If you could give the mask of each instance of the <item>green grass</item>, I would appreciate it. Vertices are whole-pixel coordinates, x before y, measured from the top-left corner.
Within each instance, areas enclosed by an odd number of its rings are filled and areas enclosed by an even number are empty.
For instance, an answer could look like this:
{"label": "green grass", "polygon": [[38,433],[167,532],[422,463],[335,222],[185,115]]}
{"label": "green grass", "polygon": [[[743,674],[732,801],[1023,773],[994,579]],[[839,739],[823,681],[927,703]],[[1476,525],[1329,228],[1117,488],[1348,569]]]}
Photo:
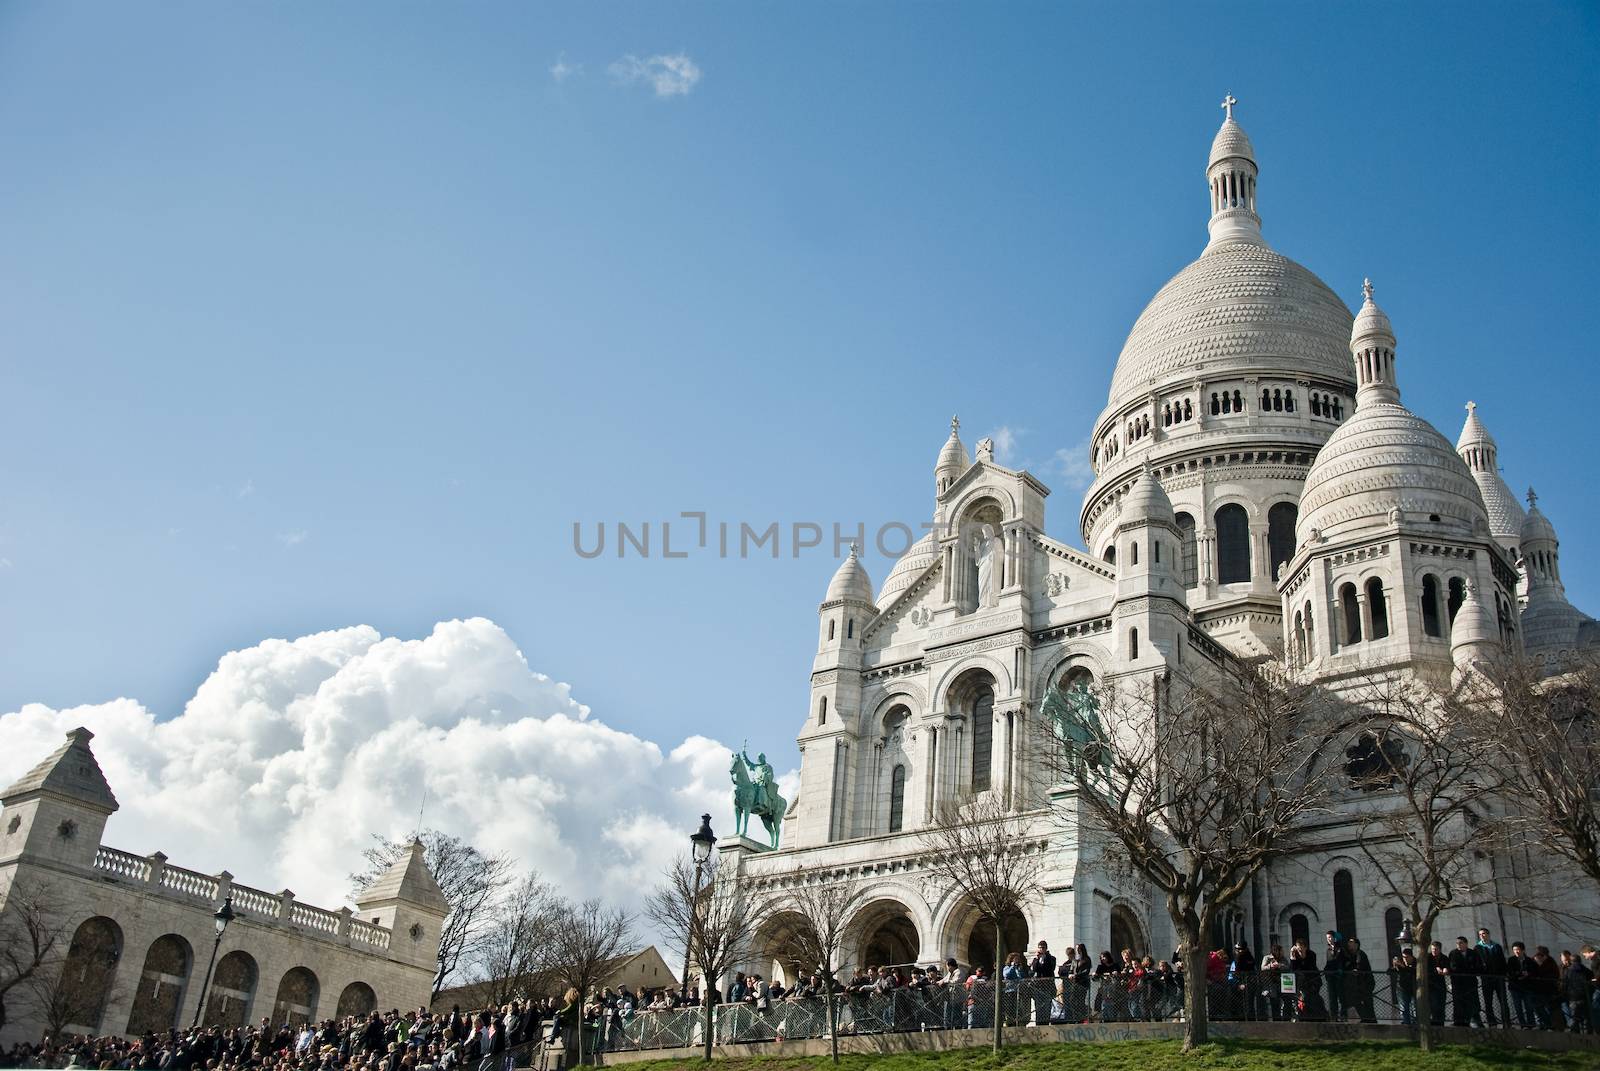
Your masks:
{"label": "green grass", "polygon": [[[1145,1040],[1008,1046],[998,1057],[984,1048],[937,1052],[880,1054],[841,1054],[840,1071],[966,1071],[989,1068],[1011,1071],[1193,1071],[1219,1069],[1234,1071],[1545,1071],[1590,1071],[1600,1066],[1600,1052],[1559,1053],[1488,1046],[1443,1046],[1424,1056],[1412,1045],[1396,1042],[1283,1043],[1222,1039],[1184,1055],[1177,1040]],[[773,1056],[715,1060],[715,1071],[825,1071],[832,1066],[827,1057]],[[682,1059],[630,1064],[627,1071],[683,1071]]]}

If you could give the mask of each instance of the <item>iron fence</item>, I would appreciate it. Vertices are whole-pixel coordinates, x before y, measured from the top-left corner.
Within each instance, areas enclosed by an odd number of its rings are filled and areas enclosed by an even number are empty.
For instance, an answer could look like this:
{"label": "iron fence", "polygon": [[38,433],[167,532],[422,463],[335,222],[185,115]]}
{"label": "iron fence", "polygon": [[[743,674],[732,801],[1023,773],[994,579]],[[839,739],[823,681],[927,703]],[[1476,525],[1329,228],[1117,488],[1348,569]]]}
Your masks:
{"label": "iron fence", "polygon": [[[1209,1018],[1215,1021],[1343,1021],[1407,1025],[1415,1021],[1412,980],[1397,973],[1266,971],[1204,980]],[[1066,979],[1031,979],[1001,982],[1000,1014],[1006,1027],[1096,1022],[1181,1022],[1186,981],[1181,975],[1107,973],[1080,984]],[[837,1028],[840,1035],[992,1028],[995,1014],[993,982],[979,981],[964,985],[838,993],[835,998]],[[1588,1029],[1587,1010],[1563,1006],[1552,992],[1511,992],[1495,979],[1439,979],[1430,992],[1430,1018],[1438,1025],[1509,1026]],[[712,1036],[717,1044],[742,1044],[827,1037],[829,1023],[823,997],[719,1005],[713,1009]],[[657,1049],[704,1045],[705,1009],[698,1007],[638,1012],[625,1018],[615,1016],[595,1042],[600,1051]]]}

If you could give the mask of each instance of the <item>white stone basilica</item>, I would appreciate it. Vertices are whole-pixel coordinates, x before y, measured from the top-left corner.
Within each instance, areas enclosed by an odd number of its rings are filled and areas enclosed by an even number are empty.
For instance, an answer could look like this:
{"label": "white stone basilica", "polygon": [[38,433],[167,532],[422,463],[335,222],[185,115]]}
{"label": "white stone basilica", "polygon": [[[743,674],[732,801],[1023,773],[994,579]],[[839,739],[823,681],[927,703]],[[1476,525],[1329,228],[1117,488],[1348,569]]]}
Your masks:
{"label": "white stone basilica", "polygon": [[[899,559],[877,592],[854,551],[834,574],[821,605],[808,715],[800,732],[801,780],[776,852],[724,845],[758,883],[847,874],[868,890],[847,936],[842,965],[987,960],[992,944],[973,910],[923,870],[920,833],[942,801],[990,791],[1021,807],[1030,733],[1049,687],[1083,675],[1097,683],[1157,675],[1188,660],[1277,657],[1331,685],[1380,672],[1447,682],[1465,661],[1511,647],[1554,664],[1563,652],[1597,643],[1600,627],[1565,599],[1553,525],[1533,504],[1525,512],[1499,475],[1496,447],[1472,403],[1456,446],[1402,404],[1396,332],[1368,286],[1356,316],[1320,278],[1267,245],[1257,211],[1258,162],[1229,100],[1206,167],[1211,214],[1206,248],[1155,295],[1129,333],[1091,440],[1094,478],[1078,518],[1086,552],[1044,535],[1046,486],[1031,474],[997,465],[987,440],[970,457],[955,420],[934,465],[934,530]],[[1261,875],[1224,925],[1253,946],[1334,928],[1361,937],[1377,963],[1398,929],[1399,906],[1385,901],[1353,844]],[[1168,955],[1176,944],[1162,904],[1147,889],[1106,874],[1041,811],[1038,837],[1052,849],[1051,873],[1010,948],[1027,939]],[[1442,919],[1450,934],[1483,922],[1502,940],[1558,941],[1549,922],[1504,909]]]}

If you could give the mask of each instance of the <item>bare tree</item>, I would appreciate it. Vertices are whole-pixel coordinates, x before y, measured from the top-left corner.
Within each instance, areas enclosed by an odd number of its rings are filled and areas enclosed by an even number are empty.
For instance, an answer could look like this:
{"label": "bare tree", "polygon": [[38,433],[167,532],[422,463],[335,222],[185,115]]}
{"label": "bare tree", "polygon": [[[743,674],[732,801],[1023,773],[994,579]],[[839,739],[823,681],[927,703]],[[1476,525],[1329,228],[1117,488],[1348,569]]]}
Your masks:
{"label": "bare tree", "polygon": [[748,954],[754,939],[767,918],[769,898],[754,891],[738,872],[720,876],[723,860],[716,857],[697,869],[692,859],[684,855],[666,869],[663,881],[646,902],[645,915],[658,927],[668,945],[701,968],[704,1011],[704,1059],[711,1060],[713,1047],[713,1017],[717,982]]}
{"label": "bare tree", "polygon": [[562,905],[535,871],[528,871],[489,911],[476,962],[476,976],[486,987],[489,1004],[497,1005],[538,990],[541,978],[547,971],[545,959],[553,926],[560,915]]}
{"label": "bare tree", "polygon": [[583,1032],[581,1024],[581,1004],[605,980],[623,954],[634,949],[633,917],[618,909],[607,909],[597,898],[578,903],[562,903],[553,918],[546,947],[549,973],[560,984],[577,990],[579,999],[578,1064],[583,1062]]}
{"label": "bare tree", "polygon": [[[418,835],[424,846],[424,859],[450,906],[441,931],[437,968],[431,993],[434,998],[463,965],[474,961],[480,952],[491,910],[513,879],[512,861],[504,855],[487,854],[459,838],[439,830],[429,829]],[[373,833],[374,844],[363,852],[367,869],[350,877],[358,895],[410,850],[411,840],[390,840]]]}
{"label": "bare tree", "polygon": [[0,1028],[8,1021],[8,1001],[38,998],[32,990],[36,978],[60,971],[57,961],[65,956],[58,952],[65,939],[63,919],[57,905],[61,902],[54,889],[45,884],[14,882],[6,892],[3,906],[0,910]]}
{"label": "bare tree", "polygon": [[836,988],[836,972],[847,923],[860,902],[861,890],[855,879],[833,875],[810,876],[797,872],[784,887],[782,901],[774,905],[774,919],[781,922],[776,941],[785,958],[803,965],[809,965],[822,974],[826,1015],[832,1062],[839,1063]]}
{"label": "bare tree", "polygon": [[1005,924],[1023,915],[1025,907],[1035,898],[1045,859],[1042,846],[1029,839],[1030,821],[1008,809],[998,793],[985,793],[960,801],[947,802],[919,838],[929,852],[927,867],[940,883],[961,893],[994,929],[995,946],[992,982],[994,1005],[992,1048],[998,1054],[1003,1044],[1003,1030],[1001,970],[1009,950],[1005,946]]}
{"label": "bare tree", "polygon": [[32,1007],[52,1036],[59,1037],[71,1027],[78,1026],[92,1031],[98,1028],[106,1007],[123,994],[124,990],[115,979],[115,948],[73,948],[65,953],[52,956],[50,961],[28,980],[27,987]]}
{"label": "bare tree", "polygon": [[1479,665],[1478,672],[1443,701],[1443,716],[1470,738],[1480,763],[1496,766],[1509,816],[1520,824],[1529,839],[1572,863],[1580,872],[1600,886],[1600,798],[1594,787],[1600,784],[1600,663],[1592,657],[1571,657],[1556,676],[1544,677],[1541,666],[1521,657],[1508,657]]}
{"label": "bare tree", "polygon": [[1494,820],[1499,772],[1485,762],[1474,741],[1441,715],[1443,703],[1425,691],[1388,686],[1367,701],[1377,715],[1366,727],[1345,773],[1373,795],[1364,811],[1358,841],[1382,891],[1404,906],[1419,954],[1414,995],[1419,1046],[1424,1052],[1432,1048],[1431,989],[1437,983],[1427,960],[1436,921],[1444,910],[1501,900],[1480,855],[1504,848],[1505,829]]}
{"label": "bare tree", "polygon": [[[1273,662],[1231,663],[1114,688],[1051,690],[1043,710],[1052,727],[1035,740],[1041,759],[1032,766],[1057,801],[1051,812],[1060,821],[1121,846],[1128,866],[1162,893],[1191,978],[1202,978],[1206,953],[1203,943],[1220,911],[1239,897],[1267,864],[1306,850],[1306,817],[1325,806],[1328,779],[1314,776],[1316,759],[1333,733],[1339,710],[1325,693],[1288,676]],[[1185,986],[1184,1051],[1208,1040],[1206,986]]]}

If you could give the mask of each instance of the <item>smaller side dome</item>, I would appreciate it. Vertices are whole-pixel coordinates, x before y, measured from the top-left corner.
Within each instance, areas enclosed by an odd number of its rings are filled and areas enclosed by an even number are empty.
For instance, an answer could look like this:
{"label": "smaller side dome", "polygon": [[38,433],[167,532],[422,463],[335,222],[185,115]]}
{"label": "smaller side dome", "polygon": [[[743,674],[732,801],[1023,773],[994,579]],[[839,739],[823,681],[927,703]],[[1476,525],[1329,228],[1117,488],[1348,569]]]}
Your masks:
{"label": "smaller side dome", "polygon": [[825,602],[847,599],[872,604],[872,585],[867,573],[859,559],[857,547],[852,543],[849,554],[836,571],[828,587]]}
{"label": "smaller side dome", "polygon": [[940,495],[963,474],[971,466],[971,460],[964,445],[959,437],[959,418],[953,415],[950,422],[950,435],[940,451],[935,468],[936,490]]}
{"label": "smaller side dome", "polygon": [[939,558],[933,532],[929,532],[911,546],[893,566],[877,596],[876,604],[881,609],[885,608],[907,588],[918,576]]}
{"label": "smaller side dome", "polygon": [[1527,495],[1528,509],[1519,533],[1519,544],[1524,548],[1532,549],[1534,545],[1544,541],[1556,544],[1557,538],[1553,525],[1537,506],[1537,496],[1531,487]]}
{"label": "smaller side dome", "polygon": [[1154,475],[1151,467],[1147,465],[1133,484],[1122,503],[1121,516],[1124,523],[1143,521],[1147,523],[1159,523],[1175,527],[1176,523],[1174,508],[1169,496]]}

